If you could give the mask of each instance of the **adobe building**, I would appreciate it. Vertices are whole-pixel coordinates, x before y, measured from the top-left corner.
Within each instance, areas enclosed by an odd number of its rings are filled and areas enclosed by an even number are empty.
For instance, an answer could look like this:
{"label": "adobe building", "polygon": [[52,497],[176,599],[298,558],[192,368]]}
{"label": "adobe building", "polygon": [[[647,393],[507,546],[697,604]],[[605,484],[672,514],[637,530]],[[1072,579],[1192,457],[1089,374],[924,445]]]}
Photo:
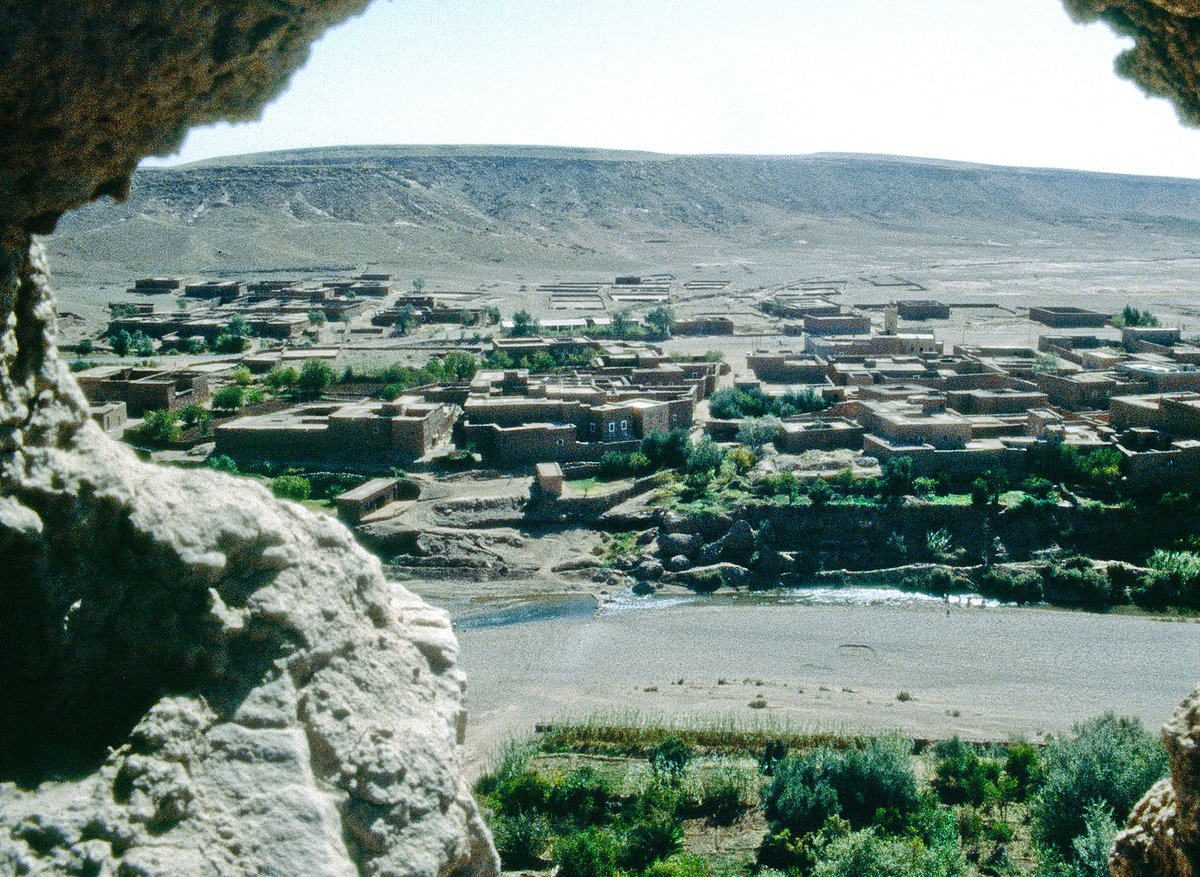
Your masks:
{"label": "adobe building", "polygon": [[824,384],[826,380],[826,362],[820,358],[791,350],[757,350],[746,356],[747,365],[759,381],[770,383]]}
{"label": "adobe building", "polygon": [[1029,308],[1029,320],[1048,326],[1056,328],[1091,328],[1102,327],[1108,324],[1111,319],[1111,315],[1072,306],[1042,306]]}
{"label": "adobe building", "polygon": [[939,301],[924,299],[897,300],[896,307],[898,316],[903,319],[912,321],[935,320],[944,320],[950,318],[950,306]]}
{"label": "adobe building", "polygon": [[209,379],[207,375],[188,369],[169,370],[141,367],[97,366],[77,373],[75,377],[89,402],[93,404],[116,402],[124,403],[129,416],[140,417],[149,411],[159,409],[177,411],[190,404],[205,405],[210,397]]}
{"label": "adobe building", "polygon": [[338,495],[335,499],[339,517],[353,524],[357,524],[366,516],[380,509],[399,498],[400,480],[392,477],[370,479],[361,485]]}
{"label": "adobe building", "polygon": [[871,330],[871,321],[868,315],[854,313],[839,313],[830,315],[822,315],[810,314],[804,317],[804,330],[807,334],[824,336],[835,335],[856,335],[869,334]]}
{"label": "adobe building", "polygon": [[243,458],[307,461],[343,460],[382,464],[418,459],[449,438],[459,413],[455,406],[426,402],[421,396],[406,395],[389,402],[370,400],[352,403],[320,401],[265,414],[239,418],[216,427],[216,453]]}

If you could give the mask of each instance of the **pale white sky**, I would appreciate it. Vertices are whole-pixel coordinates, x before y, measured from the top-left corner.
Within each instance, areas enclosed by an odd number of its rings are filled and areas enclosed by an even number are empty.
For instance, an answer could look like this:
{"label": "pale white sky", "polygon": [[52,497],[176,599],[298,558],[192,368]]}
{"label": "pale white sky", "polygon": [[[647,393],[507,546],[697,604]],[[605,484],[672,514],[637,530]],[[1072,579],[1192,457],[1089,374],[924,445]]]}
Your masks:
{"label": "pale white sky", "polygon": [[889,153],[992,163],[1200,177],[1200,131],[1182,128],[1166,101],[1151,100],[1112,72],[1112,60],[1124,43],[1103,26],[1075,26],[1056,0],[598,0],[586,4],[560,0],[376,0],[366,13],[330,32],[314,46],[311,60],[258,122],[194,130],[171,163],[237,153],[340,144],[528,144],[633,149],[672,153]]}

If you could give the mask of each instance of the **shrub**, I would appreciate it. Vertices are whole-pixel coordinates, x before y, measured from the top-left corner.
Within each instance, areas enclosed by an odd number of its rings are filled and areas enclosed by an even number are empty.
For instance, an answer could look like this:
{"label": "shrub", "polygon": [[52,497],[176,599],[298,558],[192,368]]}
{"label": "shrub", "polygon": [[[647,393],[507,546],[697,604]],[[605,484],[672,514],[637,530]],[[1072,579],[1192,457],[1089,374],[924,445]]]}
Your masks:
{"label": "shrub", "polygon": [[938,837],[928,846],[917,842],[880,838],[872,829],[855,832],[834,840],[823,850],[820,859],[811,872],[812,877],[958,877],[967,873],[965,859],[955,836]]}
{"label": "shrub", "polygon": [[1111,808],[1121,820],[1150,786],[1166,773],[1168,755],[1161,743],[1144,731],[1139,719],[1119,718],[1110,713],[1073,728],[1070,736],[1057,738],[1047,750],[1045,783],[1031,804],[1035,841],[1066,857],[1074,856],[1072,841],[1087,830],[1085,819],[1088,806],[1098,801]]}
{"label": "shrub", "polygon": [[554,852],[554,859],[559,868],[557,877],[613,877],[617,870],[620,847],[617,837],[611,829],[601,828],[575,833],[559,840]]}
{"label": "shrub", "polygon": [[235,461],[231,458],[225,455],[217,455],[207,459],[207,465],[217,471],[226,472],[232,474],[238,474],[239,470]]}
{"label": "shrub", "polygon": [[334,375],[332,368],[322,361],[313,359],[306,361],[297,378],[296,389],[302,395],[309,398],[319,396],[332,382]]}
{"label": "shrub", "polygon": [[979,584],[979,590],[982,595],[1005,602],[1013,602],[1023,604],[1040,602],[1043,597],[1042,582],[1041,577],[1035,573],[1026,571],[1016,572],[998,567],[991,567],[984,572]]}
{"label": "shrub", "polygon": [[654,819],[636,821],[625,833],[622,839],[622,848],[619,854],[619,863],[624,867],[636,872],[642,871],[653,862],[666,858],[678,852],[683,845],[683,833],[681,823],[672,817],[661,817]]}
{"label": "shrub", "polygon": [[1107,577],[1095,569],[1087,557],[1071,557],[1043,568],[1042,575],[1042,588],[1046,600],[1056,604],[1080,606],[1093,611],[1101,611],[1114,604],[1115,598]]}
{"label": "shrub", "polygon": [[243,387],[247,386],[253,382],[253,377],[248,367],[241,365],[231,370],[230,375],[231,380],[236,384]]}
{"label": "shrub", "polygon": [[202,337],[196,336],[188,339],[186,346],[186,352],[193,355],[204,354],[207,350],[207,345],[205,341]]}
{"label": "shrub", "polygon": [[1160,549],[1155,551],[1146,564],[1159,575],[1149,581],[1173,603],[1192,608],[1200,608],[1200,553],[1192,551],[1168,551]]}
{"label": "shrub", "polygon": [[178,417],[175,413],[165,409],[156,409],[146,413],[142,430],[142,437],[151,444],[166,445],[180,440],[181,434]]}
{"label": "shrub", "polygon": [[724,457],[723,452],[709,436],[704,436],[697,444],[688,459],[686,467],[689,474],[696,476],[710,476],[719,470]]}
{"label": "shrub", "polygon": [[1025,740],[1018,739],[1008,745],[1003,771],[1014,783],[1013,796],[1016,801],[1023,801],[1040,787],[1044,779],[1044,761],[1038,749]]}
{"label": "shrub", "polygon": [[883,738],[869,743],[863,748],[840,751],[821,746],[803,754],[789,757],[777,765],[774,777],[763,797],[764,810],[773,832],[789,829],[795,837],[819,830],[830,817],[841,816],[856,830],[875,824],[894,830],[927,805],[918,790],[908,747],[898,738]]}
{"label": "shrub", "polygon": [[[643,873],[643,877],[714,877],[714,871],[702,857],[693,854],[677,855],[652,864]],[[758,870],[759,877],[785,877],[779,873],[771,874],[768,869]]]}
{"label": "shrub", "polygon": [[544,864],[543,858],[549,847],[553,835],[549,821],[545,814],[519,810],[516,814],[495,814],[489,821],[496,847],[506,869],[535,868]]}
{"label": "shrub", "polygon": [[93,340],[84,337],[76,346],[76,353],[81,356],[86,356],[93,352],[94,347]]}
{"label": "shrub", "polygon": [[249,341],[241,335],[223,334],[217,337],[213,344],[213,350],[218,353],[225,354],[231,354],[240,353],[246,350],[249,346]]}
{"label": "shrub", "polygon": [[759,452],[766,444],[776,442],[782,433],[782,422],[774,414],[762,417],[754,417],[743,420],[736,434],[736,441]]}
{"label": "shrub", "polygon": [[305,477],[298,475],[283,475],[273,479],[270,486],[273,492],[279,497],[298,501],[310,499],[312,489],[310,481]]}
{"label": "shrub", "polygon": [[110,344],[114,353],[119,356],[124,356],[129,352],[132,342],[132,337],[128,331],[124,330],[120,330],[110,337]]}
{"label": "shrub", "polygon": [[299,380],[299,374],[295,368],[275,365],[264,378],[264,382],[268,387],[277,392],[291,390]]}
{"label": "shrub", "polygon": [[611,802],[611,796],[599,773],[593,767],[583,766],[573,771],[559,782],[550,786],[546,796],[546,811],[557,820],[580,826],[599,824],[607,819]]}
{"label": "shrub", "polygon": [[691,759],[693,754],[692,748],[686,743],[676,737],[669,737],[650,750],[647,757],[650,764],[656,775],[674,778],[678,778],[682,773]]}
{"label": "shrub", "polygon": [[816,478],[809,486],[807,493],[809,499],[814,507],[821,508],[827,505],[832,497],[832,490],[827,482],[822,478]]}
{"label": "shrub", "polygon": [[941,799],[948,804],[967,804],[978,807],[998,801],[1001,766],[996,760],[980,758],[975,747],[965,744],[957,737],[938,743],[935,750],[936,757],[935,776],[932,784]]}
{"label": "shrub", "polygon": [[671,468],[681,468],[686,465],[692,452],[692,446],[687,431],[679,427],[668,432],[652,432],[643,438],[641,444],[641,452],[648,460],[652,469]]}
{"label": "shrub", "polygon": [[886,460],[882,466],[879,487],[880,494],[887,499],[897,499],[913,492],[912,459],[906,455],[900,457]]}
{"label": "shrub", "polygon": [[239,408],[244,404],[245,394],[245,390],[236,384],[232,384],[222,388],[213,395],[212,402],[214,407],[223,410],[235,410]]}

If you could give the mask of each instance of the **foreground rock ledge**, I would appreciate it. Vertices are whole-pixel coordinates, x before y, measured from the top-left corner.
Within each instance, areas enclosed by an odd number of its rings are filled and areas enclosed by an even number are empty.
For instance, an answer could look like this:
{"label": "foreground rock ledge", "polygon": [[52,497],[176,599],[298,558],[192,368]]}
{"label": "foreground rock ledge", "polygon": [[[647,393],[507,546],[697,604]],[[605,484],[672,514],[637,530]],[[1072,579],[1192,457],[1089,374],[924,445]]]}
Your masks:
{"label": "foreground rock ledge", "polygon": [[1157,783],[1132,810],[1126,829],[1117,836],[1110,862],[1113,877],[1195,877],[1200,874],[1200,686],[1181,704],[1172,719],[1163,729],[1163,737],[1170,759],[1170,776]]}
{"label": "foreground rock ledge", "polygon": [[216,473],[150,466],[90,424],[77,389],[55,356],[45,280],[35,247],[30,258],[0,276],[0,298],[17,314],[0,340],[6,365],[0,407],[6,428],[0,464],[0,604],[7,630],[0,642],[0,777],[0,873],[141,874],[415,875],[494,874],[499,868],[491,840],[458,769],[465,725],[462,676],[448,616],[382,576],[380,565],[338,522],[277,498],[253,482]]}

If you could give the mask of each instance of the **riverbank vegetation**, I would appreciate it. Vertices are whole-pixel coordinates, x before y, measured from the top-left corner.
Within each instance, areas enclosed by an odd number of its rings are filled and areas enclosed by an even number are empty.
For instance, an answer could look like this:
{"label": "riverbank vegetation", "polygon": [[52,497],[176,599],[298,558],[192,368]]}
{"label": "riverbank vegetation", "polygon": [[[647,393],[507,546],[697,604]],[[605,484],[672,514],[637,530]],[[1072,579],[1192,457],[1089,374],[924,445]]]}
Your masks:
{"label": "riverbank vegetation", "polygon": [[492,829],[505,869],[555,870],[566,877],[736,877],[972,877],[978,875],[1097,877],[1107,874],[1107,851],[1121,821],[1147,788],[1166,772],[1166,750],[1135,721],[1109,715],[1079,725],[1041,747],[1019,740],[983,745],[952,739],[925,745],[895,736],[871,737],[820,734],[783,725],[675,722],[631,716],[626,726],[605,717],[548,725],[536,739],[508,743],[473,789]]}

